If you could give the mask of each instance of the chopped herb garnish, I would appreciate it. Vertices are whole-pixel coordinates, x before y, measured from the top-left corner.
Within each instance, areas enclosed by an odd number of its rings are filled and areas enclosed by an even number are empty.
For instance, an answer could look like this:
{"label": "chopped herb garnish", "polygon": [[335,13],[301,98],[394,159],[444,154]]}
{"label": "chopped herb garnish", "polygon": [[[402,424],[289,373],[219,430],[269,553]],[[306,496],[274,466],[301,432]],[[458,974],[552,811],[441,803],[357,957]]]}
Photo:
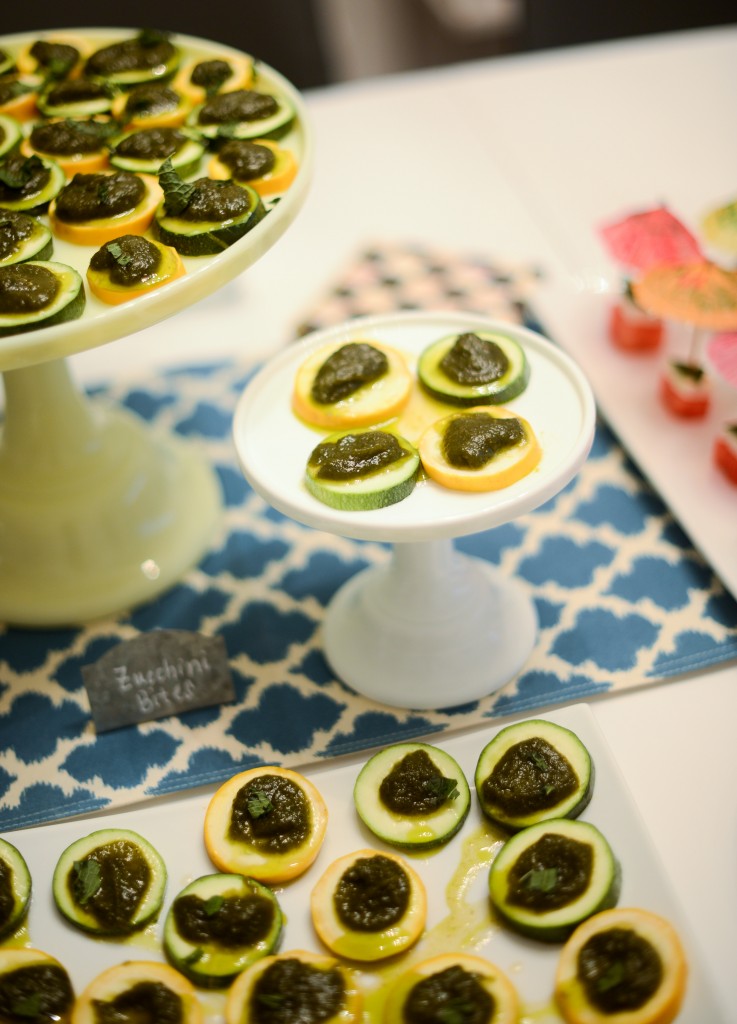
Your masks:
{"label": "chopped herb garnish", "polygon": [[166,213],[172,216],[178,216],[187,208],[196,190],[194,185],[185,183],[173,166],[171,157],[167,157],[159,171],[159,182],[164,192],[164,202]]}
{"label": "chopped herb garnish", "polygon": [[253,818],[259,818],[270,812],[274,808],[267,795],[261,790],[255,790],[248,796],[247,807],[249,815]]}
{"label": "chopped herb garnish", "polygon": [[624,979],[624,967],[621,961],[613,961],[607,968],[596,980],[596,987],[599,992],[605,992],[621,984]]}
{"label": "chopped herb garnish", "polygon": [[558,871],[554,866],[549,868],[534,869],[525,873],[519,881],[529,889],[534,890],[539,892],[546,893],[553,891],[557,883]]}
{"label": "chopped herb garnish", "polygon": [[83,907],[100,888],[102,879],[101,867],[97,860],[91,858],[83,861],[74,861],[73,866],[75,893],[78,904]]}
{"label": "chopped herb garnish", "polygon": [[446,800],[454,800],[459,794],[456,780],[440,776],[423,781],[423,786],[430,792],[432,796]]}
{"label": "chopped herb garnish", "polygon": [[123,267],[130,263],[132,258],[125,254],[119,243],[115,242],[111,242],[106,245],[107,250],[119,266]]}
{"label": "chopped herb garnish", "polygon": [[547,771],[549,767],[548,763],[545,758],[536,751],[532,751],[528,759],[535,765],[535,767],[541,771]]}
{"label": "chopped herb garnish", "polygon": [[225,901],[223,895],[216,894],[206,900],[204,906],[204,911],[207,916],[211,917],[218,913],[224,904]]}
{"label": "chopped herb garnish", "polygon": [[286,999],[286,994],[280,993],[262,993],[257,996],[257,999],[263,1006],[276,1009],[282,1006]]}
{"label": "chopped herb garnish", "polygon": [[13,1002],[11,1011],[14,1016],[22,1017],[35,1018],[39,1016],[42,1008],[41,994],[38,992],[34,992],[19,998]]}

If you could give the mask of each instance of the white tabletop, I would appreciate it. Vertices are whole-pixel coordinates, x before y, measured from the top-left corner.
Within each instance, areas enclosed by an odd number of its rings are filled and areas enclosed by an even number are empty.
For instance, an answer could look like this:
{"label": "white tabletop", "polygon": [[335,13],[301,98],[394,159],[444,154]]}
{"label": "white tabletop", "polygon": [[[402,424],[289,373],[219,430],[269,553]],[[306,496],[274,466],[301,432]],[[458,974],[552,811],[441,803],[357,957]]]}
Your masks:
{"label": "white tabletop", "polygon": [[[123,371],[235,354],[245,360],[269,355],[290,341],[300,316],[336,272],[363,246],[377,239],[417,241],[542,265],[550,279],[568,287],[576,280],[589,286],[609,271],[591,226],[617,209],[667,201],[693,224],[706,203],[732,197],[737,179],[737,135],[733,130],[737,59],[737,28],[723,28],[493,61],[324,89],[307,95],[316,133],[317,156],[313,186],[304,209],[282,241],[245,275],[214,296],[161,325],[72,359],[72,370],[81,381],[105,380]],[[732,962],[737,945],[737,802],[733,723],[737,720],[737,665],[591,703],[635,799],[666,870],[678,893],[725,1011],[725,1020],[735,1019],[737,976]]]}

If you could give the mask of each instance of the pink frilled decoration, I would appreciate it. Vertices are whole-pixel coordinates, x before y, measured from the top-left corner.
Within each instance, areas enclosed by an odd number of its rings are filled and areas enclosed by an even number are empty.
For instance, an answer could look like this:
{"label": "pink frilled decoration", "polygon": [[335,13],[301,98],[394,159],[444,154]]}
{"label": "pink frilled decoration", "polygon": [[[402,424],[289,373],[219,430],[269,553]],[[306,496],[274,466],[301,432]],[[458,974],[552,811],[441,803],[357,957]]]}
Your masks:
{"label": "pink frilled decoration", "polygon": [[707,344],[706,352],[709,363],[722,379],[732,387],[737,389],[737,331],[719,333],[713,336]]}

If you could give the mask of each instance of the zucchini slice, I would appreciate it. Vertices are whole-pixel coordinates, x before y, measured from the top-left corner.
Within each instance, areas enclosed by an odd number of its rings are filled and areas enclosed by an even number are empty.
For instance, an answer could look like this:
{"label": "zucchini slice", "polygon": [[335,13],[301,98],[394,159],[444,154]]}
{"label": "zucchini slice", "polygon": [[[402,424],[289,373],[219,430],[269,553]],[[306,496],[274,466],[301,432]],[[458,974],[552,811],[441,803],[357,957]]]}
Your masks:
{"label": "zucchini slice", "polygon": [[57,959],[45,952],[34,948],[9,948],[0,949],[0,1006],[12,1008],[11,1014],[1,1014],[4,1021],[22,1021],[28,1024],[47,1024],[51,1021],[66,1024],[70,1021],[75,997],[72,983],[66,969]]}
{"label": "zucchini slice", "polygon": [[265,1019],[288,1022],[319,1022],[323,1024],[359,1024],[363,1019],[363,996],[350,971],[331,957],[301,950],[294,950],[262,959],[241,973],[229,990],[225,1008],[225,1024],[243,1024],[247,1021],[261,1020],[265,1008],[275,1007]]}
{"label": "zucchini slice", "polygon": [[49,228],[31,215],[18,211],[4,210],[0,208],[0,267],[25,262],[29,260],[46,261],[50,260],[53,253],[53,239]]}
{"label": "zucchini slice", "polygon": [[172,166],[181,177],[186,177],[197,170],[205,150],[204,145],[189,132],[181,129],[163,126],[141,128],[126,132],[114,138],[109,159],[112,166],[119,170],[142,174],[157,175],[166,159],[170,157]]}
{"label": "zucchini slice", "polygon": [[4,114],[0,114],[0,158],[9,153],[19,145],[22,139],[22,131],[19,122],[12,117]]}
{"label": "zucchini slice", "polygon": [[26,917],[31,897],[32,883],[30,872],[24,858],[16,847],[4,839],[0,839],[0,939],[10,936]]}
{"label": "zucchini slice", "polygon": [[430,848],[447,842],[461,827],[469,812],[471,799],[468,783],[460,767],[452,757],[439,748],[424,743],[403,743],[387,747],[375,754],[361,769],[354,786],[353,796],[358,815],[366,826],[379,838],[392,845],[415,850]]}
{"label": "zucchini slice", "polygon": [[[255,226],[265,216],[266,212],[260,197],[256,191],[249,186],[240,184],[236,186],[248,195],[248,202],[244,212],[240,215],[219,220],[197,220],[175,215],[167,212],[166,200],[160,204],[155,216],[155,226],[159,239],[165,244],[174,247],[180,254],[193,257],[216,254],[230,247]],[[213,179],[197,179],[193,186],[197,186],[199,182],[208,182]]]}
{"label": "zucchini slice", "polygon": [[476,764],[475,785],[482,812],[493,822],[510,831],[516,831],[550,818],[573,818],[579,815],[588,804],[593,793],[594,766],[587,748],[571,730],[542,719],[531,719],[502,728],[483,749]]}
{"label": "zucchini slice", "polygon": [[88,56],[85,66],[85,74],[105,80],[120,89],[130,89],[138,85],[154,81],[165,81],[175,75],[181,63],[182,55],[181,49],[172,42],[167,33],[149,29],[141,31],[138,35],[120,40],[98,49]]}
{"label": "zucchini slice", "polygon": [[12,184],[0,183],[0,208],[29,213],[33,215],[43,213],[66,184],[67,179],[63,170],[55,161],[39,157],[35,155],[28,157],[21,152],[13,152],[3,157],[2,164],[6,177]]}
{"label": "zucchini slice", "polygon": [[249,89],[238,89],[219,94],[193,108],[187,119],[187,124],[195,129],[205,138],[215,144],[220,140],[232,138],[241,139],[279,139],[291,129],[295,116],[295,111],[290,101],[280,94]]}
{"label": "zucchini slice", "polygon": [[345,511],[364,511],[388,506],[406,498],[413,490],[418,476],[420,461],[418,452],[410,443],[393,429],[369,429],[341,431],[330,435],[313,449],[307,464],[304,480],[307,490],[316,498],[325,504]]}
{"label": "zucchini slice", "polygon": [[138,85],[126,93],[122,93],[115,97],[111,108],[113,116],[128,129],[137,129],[151,127],[177,127],[183,124],[191,108],[191,104],[179,93],[162,82],[151,82]]}
{"label": "zucchini slice", "polygon": [[98,1024],[102,1021],[175,1021],[179,1024],[203,1024],[204,1014],[195,990],[191,983],[170,965],[158,962],[130,960],[105,970],[91,981],[77,999],[71,1019],[71,1024]]}
{"label": "zucchini slice", "polygon": [[52,882],[53,896],[58,909],[69,922],[84,931],[98,935],[126,935],[141,929],[159,914],[163,900],[167,877],[166,867],[159,853],[145,838],[130,830],[110,828],[96,831],[74,842],[63,852],[56,865]]}
{"label": "zucchini slice", "polygon": [[339,858],[328,867],[313,889],[310,903],[313,925],[320,939],[331,952],[351,960],[370,962],[381,960],[405,951],[417,942],[425,926],[427,907],[427,898],[423,882],[411,866],[396,854],[369,849],[361,849]]}
{"label": "zucchini slice", "polygon": [[625,1021],[629,1024],[671,1024],[678,1015],[685,995],[687,962],[678,934],[667,920],[651,912],[638,908],[615,908],[596,915],[578,927],[562,950],[555,978],[555,1002],[567,1024],[604,1024],[611,1021]]}
{"label": "zucchini slice", "polygon": [[[82,277],[74,268],[60,263],[30,260],[0,268],[0,337],[37,329],[81,317],[86,300]],[[14,301],[14,294],[19,291],[26,291],[29,281],[35,286],[40,283],[45,288],[50,285],[49,289],[40,294],[39,303],[34,309],[19,309]]]}
{"label": "zucchini slice", "polygon": [[281,767],[267,766],[251,769],[233,776],[216,791],[206,811],[204,826],[205,845],[210,858],[220,872],[248,875],[267,884],[289,880],[303,874],[316,858],[323,842],[327,825],[327,807],[320,793],[310,781],[298,773]]}
{"label": "zucchini slice", "polygon": [[0,114],[9,116],[20,122],[26,122],[37,116],[37,103],[42,82],[40,76],[30,75],[13,74],[0,78]]}
{"label": "zucchini slice", "polygon": [[213,874],[198,878],[187,886],[175,897],[166,919],[163,938],[165,951],[174,966],[198,986],[208,988],[225,987],[243,970],[258,959],[274,952],[282,933],[283,915],[273,892],[253,879],[237,874]]}
{"label": "zucchini slice", "polygon": [[442,418],[427,428],[422,435],[418,445],[423,467],[430,478],[442,486],[456,490],[479,492],[498,490],[512,485],[525,477],[539,464],[542,452],[532,426],[526,419],[501,406],[477,406]]}
{"label": "zucchini slice", "polygon": [[478,1021],[484,1024],[518,1024],[520,1017],[520,1001],[514,985],[501,970],[487,959],[474,955],[457,953],[439,955],[416,964],[398,978],[390,988],[386,1001],[383,1020],[387,1024],[404,1024],[408,1021]]}
{"label": "zucchini slice", "polygon": [[548,942],[561,942],[585,919],[616,904],[619,896],[621,877],[620,867],[607,841],[600,831],[589,823],[567,819],[551,819],[518,832],[507,841],[493,861],[489,876],[489,891],[492,906],[510,928],[532,938]]}
{"label": "zucchini slice", "polygon": [[39,110],[47,118],[74,118],[79,119],[90,116],[110,114],[117,90],[104,80],[84,78],[74,78],[57,83],[53,83],[38,94],[36,102]]}
{"label": "zucchini slice", "polygon": [[518,396],[526,388],[529,378],[529,365],[523,349],[517,341],[501,332],[479,331],[447,336],[426,347],[420,355],[417,366],[418,379],[423,388],[435,398],[457,405],[470,406],[489,404],[503,404]]}
{"label": "zucchini slice", "polygon": [[308,424],[333,430],[369,426],[384,422],[398,415],[409,401],[413,383],[412,375],[402,355],[394,350],[371,340],[357,340],[318,349],[302,363],[296,374],[292,397],[292,410]]}

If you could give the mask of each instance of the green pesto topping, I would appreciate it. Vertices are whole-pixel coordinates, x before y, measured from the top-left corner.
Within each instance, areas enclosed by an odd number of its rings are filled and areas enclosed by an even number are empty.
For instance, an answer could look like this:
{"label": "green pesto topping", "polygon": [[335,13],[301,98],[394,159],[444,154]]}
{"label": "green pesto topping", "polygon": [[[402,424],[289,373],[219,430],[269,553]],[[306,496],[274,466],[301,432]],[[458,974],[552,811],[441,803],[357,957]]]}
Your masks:
{"label": "green pesto topping", "polygon": [[455,415],[446,426],[441,443],[442,452],[446,460],[450,465],[463,469],[480,469],[493,459],[499,453],[525,441],[525,433],[519,420],[513,417],[498,418],[482,412]]}
{"label": "green pesto topping", "polygon": [[149,863],[137,844],[121,838],[93,849],[84,859],[75,862],[67,880],[71,901],[93,917],[102,926],[112,932],[121,933],[133,930],[133,919],[150,886],[151,870]]}
{"label": "green pesto topping", "polygon": [[501,378],[509,369],[509,360],[499,345],[488,339],[484,339],[473,333],[465,333],[460,335],[439,363],[440,369],[452,380],[461,385],[471,386],[491,383]]}
{"label": "green pesto topping", "polygon": [[191,944],[214,944],[229,949],[236,949],[257,944],[268,936],[273,926],[275,913],[274,903],[268,897],[255,893],[214,896],[204,900],[192,892],[178,897],[173,904],[173,912],[178,934]]}
{"label": "green pesto topping", "polygon": [[150,1022],[157,1024],[180,1024],[184,1019],[183,1005],[181,997],[161,982],[141,981],[121,992],[111,1000],[92,1000],[93,1017],[95,1024],[146,1024]]}
{"label": "green pesto topping", "polygon": [[342,974],[336,968],[322,969],[295,958],[287,958],[274,961],[258,978],[254,986],[248,1009],[248,1020],[256,1024],[319,1024],[337,1017],[345,1002],[345,986]]}
{"label": "green pesto topping", "polygon": [[577,974],[590,1003],[604,1014],[626,1013],[635,1011],[649,1001],[658,990],[663,976],[662,962],[657,951],[646,938],[627,928],[616,927],[593,934],[584,944],[578,954]]}
{"label": "green pesto topping", "polygon": [[593,851],[591,845],[554,833],[545,833],[533,844],[527,847],[514,864],[509,872],[507,898],[509,903],[535,912],[545,912],[565,907],[581,896],[588,888],[593,868]]}
{"label": "green pesto topping", "polygon": [[497,762],[482,786],[482,798],[487,805],[500,810],[508,817],[518,817],[534,814],[554,806],[575,792],[580,780],[568,759],[542,737],[531,737],[511,746]]}
{"label": "green pesto topping", "polygon": [[408,753],[395,764],[390,772],[382,781],[379,788],[379,794],[381,801],[389,810],[401,815],[426,815],[436,811],[458,795],[455,779],[446,778],[438,768],[425,750],[419,749]]}
{"label": "green pesto topping", "polygon": [[387,431],[375,430],[367,430],[359,432],[346,434],[334,441],[326,441],[316,446],[309,458],[308,467],[315,471],[316,479],[329,480],[348,480],[365,476],[398,462],[407,456],[408,452],[401,444],[395,435]]}
{"label": "green pesto topping", "polygon": [[379,379],[389,371],[389,364],[386,354],[368,343],[362,342],[353,342],[342,346],[325,361],[316,374],[311,391],[312,400],[320,404],[332,404],[348,397],[365,385]]}
{"label": "green pesto topping", "polygon": [[339,919],[348,929],[361,932],[378,932],[397,924],[405,914],[409,905],[411,884],[408,875],[397,861],[380,854],[369,857],[358,858],[342,875],[334,893],[334,908]]}
{"label": "green pesto topping", "polygon": [[243,842],[269,853],[284,853],[301,846],[309,836],[312,822],[309,803],[302,789],[291,780],[278,775],[263,774],[250,781],[239,790],[233,802],[228,835],[233,840]]}
{"label": "green pesto topping", "polygon": [[490,1024],[494,1016],[496,1005],[494,998],[481,983],[477,975],[467,971],[458,965],[454,965],[419,981],[412,987],[402,1008],[403,1020],[407,1024]]}

